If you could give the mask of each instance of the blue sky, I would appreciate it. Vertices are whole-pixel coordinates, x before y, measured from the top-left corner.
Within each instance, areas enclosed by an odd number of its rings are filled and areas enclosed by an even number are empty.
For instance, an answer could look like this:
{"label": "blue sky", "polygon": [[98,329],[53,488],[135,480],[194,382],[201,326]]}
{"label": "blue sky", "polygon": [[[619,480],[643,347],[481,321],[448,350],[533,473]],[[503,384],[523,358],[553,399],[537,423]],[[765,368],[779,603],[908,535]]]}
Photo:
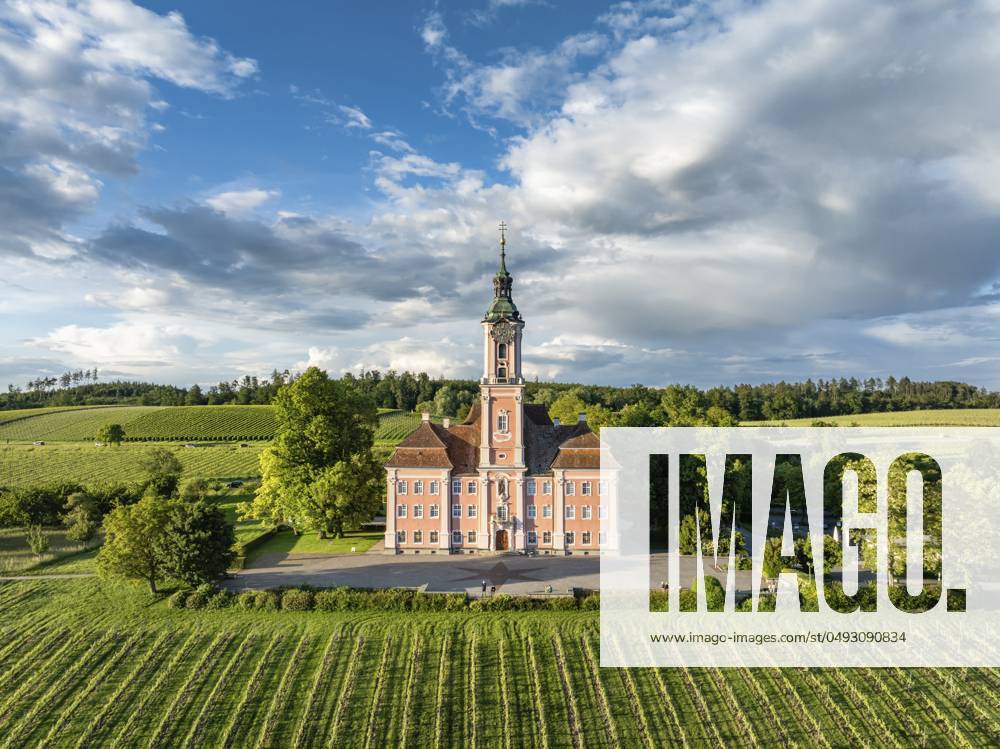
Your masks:
{"label": "blue sky", "polygon": [[1000,27],[996,3],[923,1],[901,5],[846,0],[677,2],[650,0],[616,3],[492,0],[463,3],[269,3],[0,0],[0,283],[0,382],[19,382],[71,368],[98,366],[106,375],[188,384],[316,364],[338,372],[377,367],[476,377],[480,358],[478,321],[488,302],[499,218],[512,226],[509,250],[517,303],[527,319],[525,368],[530,377],[600,383],[732,383],[856,375],[965,380],[997,389],[1000,169],[1000,62],[990,51]]}

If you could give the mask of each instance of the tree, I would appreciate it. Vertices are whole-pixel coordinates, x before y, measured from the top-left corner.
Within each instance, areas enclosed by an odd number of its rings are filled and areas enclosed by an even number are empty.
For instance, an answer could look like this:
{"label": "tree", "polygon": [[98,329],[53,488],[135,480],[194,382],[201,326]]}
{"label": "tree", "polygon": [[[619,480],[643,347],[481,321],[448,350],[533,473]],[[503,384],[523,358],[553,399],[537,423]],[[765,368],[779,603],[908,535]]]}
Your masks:
{"label": "tree", "polygon": [[121,424],[113,423],[108,423],[101,427],[97,434],[97,440],[107,444],[120,445],[126,436],[124,428]]}
{"label": "tree", "polygon": [[198,477],[186,480],[180,487],[179,498],[187,502],[192,502],[206,499],[209,491],[209,485],[206,479]]}
{"label": "tree", "polygon": [[96,499],[85,492],[76,492],[67,498],[67,512],[63,519],[64,525],[68,526],[67,539],[85,544],[89,543],[94,537],[100,525],[100,508]]}
{"label": "tree", "polygon": [[143,580],[148,583],[151,593],[157,593],[156,584],[164,575],[163,563],[157,548],[165,529],[170,511],[173,503],[148,490],[137,504],[116,507],[104,519],[105,540],[97,556],[97,574],[103,578],[118,577]]}
{"label": "tree", "polygon": [[455,388],[450,385],[445,385],[437,391],[434,397],[434,413],[449,416],[455,416],[460,405],[459,392]]}
{"label": "tree", "polygon": [[314,367],[280,389],[274,400],[277,428],[274,441],[261,455],[262,482],[252,502],[240,505],[241,516],[288,524],[297,529],[316,529],[321,536],[342,536],[345,529],[371,517],[381,505],[384,475],[371,453],[377,420],[375,401],[352,380],[331,380],[324,371]]}
{"label": "tree", "polygon": [[33,554],[39,559],[50,547],[50,542],[49,538],[45,533],[41,525],[32,525],[28,527],[26,537],[28,545]]}
{"label": "tree", "polygon": [[159,447],[148,450],[140,460],[140,465],[146,475],[146,486],[162,497],[171,497],[176,491],[183,472],[183,467],[176,455],[166,448]]}
{"label": "tree", "polygon": [[193,586],[218,580],[223,577],[235,558],[233,547],[236,541],[233,526],[228,522],[222,509],[202,500],[192,502],[180,501],[171,503],[162,532],[156,542],[154,552],[158,557],[163,573]]}
{"label": "tree", "polygon": [[782,538],[772,538],[765,544],[762,565],[762,572],[764,577],[770,579],[776,578],[781,572],[783,568],[782,553]]}
{"label": "tree", "polygon": [[194,383],[188,391],[185,398],[186,405],[202,405],[206,402],[199,385],[195,384]]}
{"label": "tree", "polygon": [[580,413],[586,412],[587,406],[579,396],[573,393],[568,393],[556,399],[549,407],[549,413],[552,418],[559,418],[563,424],[573,424],[577,422]]}

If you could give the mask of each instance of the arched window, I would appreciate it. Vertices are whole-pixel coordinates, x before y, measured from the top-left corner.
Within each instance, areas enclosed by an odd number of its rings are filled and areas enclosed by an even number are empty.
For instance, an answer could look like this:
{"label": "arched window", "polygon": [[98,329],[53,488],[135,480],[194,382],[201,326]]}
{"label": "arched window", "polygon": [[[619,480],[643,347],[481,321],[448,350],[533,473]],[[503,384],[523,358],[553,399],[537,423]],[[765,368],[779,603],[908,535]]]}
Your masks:
{"label": "arched window", "polygon": [[507,376],[507,367],[498,367],[497,372],[497,378],[500,380],[505,380]]}
{"label": "arched window", "polygon": [[499,343],[498,346],[498,359],[503,360],[507,358],[507,343]]}
{"label": "arched window", "polygon": [[509,424],[508,418],[508,414],[506,411],[502,411],[498,414],[497,423],[497,428],[498,432],[503,433],[507,433]]}

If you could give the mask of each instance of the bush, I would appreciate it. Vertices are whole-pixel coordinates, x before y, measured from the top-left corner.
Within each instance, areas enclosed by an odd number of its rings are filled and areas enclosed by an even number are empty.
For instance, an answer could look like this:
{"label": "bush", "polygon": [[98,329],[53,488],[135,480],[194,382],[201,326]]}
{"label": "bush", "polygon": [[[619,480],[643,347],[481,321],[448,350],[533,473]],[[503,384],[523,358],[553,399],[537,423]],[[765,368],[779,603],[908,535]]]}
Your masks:
{"label": "bush", "polygon": [[204,608],[209,597],[199,590],[195,590],[189,594],[185,602],[185,608],[191,610],[201,609]]}
{"label": "bush", "polygon": [[466,608],[467,600],[466,594],[462,593],[463,594],[447,594],[443,596],[444,600],[444,610],[452,612],[464,610]]}
{"label": "bush", "polygon": [[229,592],[224,590],[219,590],[207,599],[205,604],[205,608],[214,610],[228,608],[232,603],[233,598]]}
{"label": "bush", "polygon": [[296,611],[307,611],[312,608],[313,600],[313,594],[307,590],[297,589],[293,588],[285,591],[281,597],[281,607],[283,610]]}
{"label": "bush", "polygon": [[661,612],[669,610],[669,598],[667,590],[657,589],[659,590],[650,590],[649,595],[649,607],[650,611]]}
{"label": "bush", "polygon": [[241,609],[246,610],[253,610],[257,608],[256,599],[256,591],[243,591],[236,596],[236,606]]}
{"label": "bush", "polygon": [[342,587],[323,590],[317,592],[314,597],[314,606],[316,610],[329,612],[350,610],[350,592],[348,588]]}
{"label": "bush", "polygon": [[278,595],[275,591],[267,590],[263,590],[255,592],[255,609],[263,611],[276,611],[279,607],[279,599]]}
{"label": "bush", "polygon": [[183,590],[178,590],[168,597],[167,602],[167,606],[172,609],[181,609],[185,608],[186,601],[189,591],[181,589]]}
{"label": "bush", "polygon": [[550,610],[557,610],[562,611],[571,610],[576,608],[576,599],[572,597],[556,597],[549,599],[546,603],[546,608]]}
{"label": "bush", "polygon": [[591,593],[579,599],[579,607],[583,610],[600,610],[600,593]]}

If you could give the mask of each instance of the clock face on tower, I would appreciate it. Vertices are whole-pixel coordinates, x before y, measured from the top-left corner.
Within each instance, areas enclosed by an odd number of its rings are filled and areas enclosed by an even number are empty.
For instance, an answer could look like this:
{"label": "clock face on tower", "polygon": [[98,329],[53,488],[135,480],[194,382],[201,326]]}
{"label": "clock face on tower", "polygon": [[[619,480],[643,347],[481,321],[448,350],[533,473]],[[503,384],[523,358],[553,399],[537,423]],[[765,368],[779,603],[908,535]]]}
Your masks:
{"label": "clock face on tower", "polygon": [[493,326],[491,333],[495,341],[499,343],[511,343],[514,339],[514,329],[510,324],[505,321],[501,321]]}

